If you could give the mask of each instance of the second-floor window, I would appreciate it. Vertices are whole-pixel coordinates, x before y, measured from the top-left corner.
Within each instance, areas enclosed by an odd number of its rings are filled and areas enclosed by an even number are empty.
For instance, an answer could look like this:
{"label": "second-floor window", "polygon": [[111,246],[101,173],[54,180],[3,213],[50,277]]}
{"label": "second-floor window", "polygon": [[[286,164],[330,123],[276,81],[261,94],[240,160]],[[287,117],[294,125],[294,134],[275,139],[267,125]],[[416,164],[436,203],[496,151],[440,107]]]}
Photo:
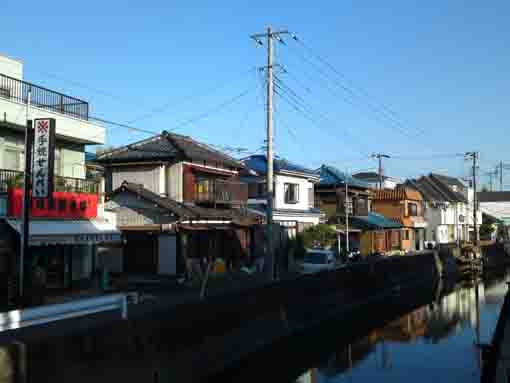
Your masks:
{"label": "second-floor window", "polygon": [[418,208],[416,203],[408,203],[408,215],[413,217],[418,216]]}
{"label": "second-floor window", "polygon": [[284,189],[285,203],[291,204],[300,202],[299,201],[299,184],[287,183],[284,184]]}
{"label": "second-floor window", "polygon": [[308,188],[308,204],[309,208],[314,208],[314,201],[315,203],[314,194],[314,189],[312,188]]}

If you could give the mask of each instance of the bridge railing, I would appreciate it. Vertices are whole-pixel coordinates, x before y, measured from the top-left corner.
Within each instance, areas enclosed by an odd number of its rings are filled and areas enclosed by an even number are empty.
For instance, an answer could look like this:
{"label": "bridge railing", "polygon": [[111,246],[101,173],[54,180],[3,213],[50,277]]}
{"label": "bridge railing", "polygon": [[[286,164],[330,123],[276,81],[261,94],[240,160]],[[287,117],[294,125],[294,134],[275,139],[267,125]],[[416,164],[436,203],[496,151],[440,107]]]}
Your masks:
{"label": "bridge railing", "polygon": [[47,305],[39,307],[17,310],[13,310],[8,312],[0,313],[0,332],[15,329],[20,329],[31,326],[40,325],[66,319],[69,319],[114,310],[119,310],[122,319],[127,319],[127,297],[123,294],[112,295],[83,299],[65,303]]}

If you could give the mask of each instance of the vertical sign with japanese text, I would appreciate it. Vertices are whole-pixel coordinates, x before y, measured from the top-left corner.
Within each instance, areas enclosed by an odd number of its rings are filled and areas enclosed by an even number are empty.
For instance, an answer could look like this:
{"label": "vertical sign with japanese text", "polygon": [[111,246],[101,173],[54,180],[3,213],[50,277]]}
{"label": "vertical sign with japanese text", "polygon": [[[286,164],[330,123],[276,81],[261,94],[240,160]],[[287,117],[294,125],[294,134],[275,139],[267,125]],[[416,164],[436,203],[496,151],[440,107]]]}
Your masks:
{"label": "vertical sign with japanese text", "polygon": [[54,161],[55,139],[55,119],[47,118],[49,119],[34,119],[34,126],[33,159],[32,184],[32,198],[47,198],[52,195],[53,189]]}

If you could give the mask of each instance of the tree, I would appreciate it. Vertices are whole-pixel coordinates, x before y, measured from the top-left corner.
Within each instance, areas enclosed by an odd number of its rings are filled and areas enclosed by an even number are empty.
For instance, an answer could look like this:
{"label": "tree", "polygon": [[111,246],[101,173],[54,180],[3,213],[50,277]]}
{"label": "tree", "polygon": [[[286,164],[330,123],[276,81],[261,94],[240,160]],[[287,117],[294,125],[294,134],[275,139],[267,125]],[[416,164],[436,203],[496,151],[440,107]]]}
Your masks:
{"label": "tree", "polygon": [[316,246],[324,248],[328,248],[334,245],[337,239],[337,234],[333,226],[326,224],[317,224],[319,225],[312,226],[306,229],[303,233],[303,242],[304,246],[308,248]]}
{"label": "tree", "polygon": [[484,213],[483,212],[482,221],[482,225],[480,225],[480,230],[479,228],[481,238],[491,238],[492,235],[496,229],[497,225],[499,222],[497,219],[491,216]]}

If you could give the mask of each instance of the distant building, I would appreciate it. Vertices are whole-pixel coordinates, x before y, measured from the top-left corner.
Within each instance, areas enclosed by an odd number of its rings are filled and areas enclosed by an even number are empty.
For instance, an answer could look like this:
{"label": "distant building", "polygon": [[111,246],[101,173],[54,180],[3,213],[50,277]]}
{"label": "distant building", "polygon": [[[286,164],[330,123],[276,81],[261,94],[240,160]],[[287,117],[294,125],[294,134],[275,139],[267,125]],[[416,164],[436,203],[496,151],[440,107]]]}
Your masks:
{"label": "distant building", "polygon": [[[379,184],[380,182],[380,175],[376,172],[360,172],[353,174],[353,178],[363,181],[369,184],[370,187],[374,189],[380,188]],[[383,181],[382,188],[385,189],[393,189],[401,182],[400,179],[383,175],[382,177]]]}
{"label": "distant building", "polygon": [[[273,220],[287,228],[288,234],[292,236],[309,226],[318,224],[321,216],[320,211],[314,205],[314,186],[319,180],[319,176],[315,171],[279,158],[274,158],[274,195]],[[253,210],[265,217],[267,196],[266,191],[266,182],[267,160],[265,155],[254,155],[241,160],[246,168],[241,171],[241,181],[248,183],[248,207]]]}
{"label": "distant building", "polygon": [[497,219],[501,221],[506,225],[510,225],[510,191],[502,191],[500,192],[478,192],[477,195],[479,203],[480,209],[482,212]]}
{"label": "distant building", "polygon": [[448,177],[435,174],[432,174],[415,179],[407,180],[406,185],[410,186],[421,193],[423,197],[425,218],[428,224],[425,237],[425,241],[433,245],[451,243],[468,239],[468,224],[467,213],[468,209],[467,205],[468,201],[465,195],[461,191],[461,184],[453,180]]}

